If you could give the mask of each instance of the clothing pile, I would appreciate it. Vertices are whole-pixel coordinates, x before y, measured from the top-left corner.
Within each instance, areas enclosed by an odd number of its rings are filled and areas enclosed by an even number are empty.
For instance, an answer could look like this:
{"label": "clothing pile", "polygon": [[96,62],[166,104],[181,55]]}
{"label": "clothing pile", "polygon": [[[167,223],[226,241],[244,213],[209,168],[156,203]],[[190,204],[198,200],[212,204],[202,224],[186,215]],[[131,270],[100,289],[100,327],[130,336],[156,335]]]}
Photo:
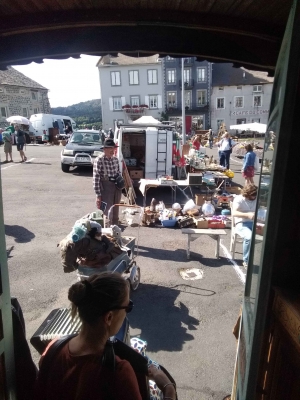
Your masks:
{"label": "clothing pile", "polygon": [[102,268],[123,252],[116,238],[111,237],[101,234],[101,225],[84,217],[80,220],[76,221],[72,230],[58,245],[60,247],[61,261],[64,272],[67,273],[77,270],[79,265],[98,268]]}

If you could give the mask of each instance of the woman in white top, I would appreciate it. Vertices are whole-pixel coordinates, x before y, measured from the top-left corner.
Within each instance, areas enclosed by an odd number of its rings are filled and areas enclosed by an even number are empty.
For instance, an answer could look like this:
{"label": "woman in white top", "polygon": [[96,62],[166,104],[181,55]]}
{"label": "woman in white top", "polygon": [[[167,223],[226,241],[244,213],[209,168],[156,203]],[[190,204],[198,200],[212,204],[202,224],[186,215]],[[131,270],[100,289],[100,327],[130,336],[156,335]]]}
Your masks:
{"label": "woman in white top", "polygon": [[232,152],[232,148],[237,144],[235,141],[231,139],[229,134],[230,133],[226,132],[225,133],[222,137],[222,138],[217,144],[219,148],[220,158],[220,165],[228,169],[230,168],[230,155]]}
{"label": "woman in white top", "polygon": [[256,208],[257,196],[257,187],[254,185],[246,185],[242,190],[242,195],[236,196],[233,202],[232,213],[232,218],[235,218],[235,229],[237,234],[243,238],[243,265],[246,269],[248,264],[251,241],[252,236],[253,224],[254,217]]}

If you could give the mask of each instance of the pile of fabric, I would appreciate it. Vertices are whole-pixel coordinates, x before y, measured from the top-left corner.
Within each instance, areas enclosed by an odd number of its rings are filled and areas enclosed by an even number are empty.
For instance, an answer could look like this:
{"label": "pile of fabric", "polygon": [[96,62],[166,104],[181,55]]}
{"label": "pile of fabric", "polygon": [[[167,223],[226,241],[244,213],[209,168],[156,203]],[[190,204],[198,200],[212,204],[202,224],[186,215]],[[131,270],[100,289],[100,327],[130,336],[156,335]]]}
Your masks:
{"label": "pile of fabric", "polygon": [[64,272],[67,273],[77,270],[79,265],[98,268],[103,267],[123,252],[116,238],[106,236],[102,234],[102,226],[96,222],[92,221],[87,218],[83,218],[75,222],[71,232],[57,245],[60,247],[61,260]]}

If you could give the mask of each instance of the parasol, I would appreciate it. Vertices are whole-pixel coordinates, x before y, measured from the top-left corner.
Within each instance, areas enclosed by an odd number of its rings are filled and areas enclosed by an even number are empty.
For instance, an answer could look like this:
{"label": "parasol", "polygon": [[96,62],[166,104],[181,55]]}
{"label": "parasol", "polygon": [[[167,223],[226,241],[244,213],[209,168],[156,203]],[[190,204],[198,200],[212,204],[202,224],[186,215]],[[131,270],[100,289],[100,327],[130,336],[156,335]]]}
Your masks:
{"label": "parasol", "polygon": [[30,124],[29,120],[25,117],[21,116],[11,116],[5,120],[8,122],[18,124],[24,125],[28,125]]}

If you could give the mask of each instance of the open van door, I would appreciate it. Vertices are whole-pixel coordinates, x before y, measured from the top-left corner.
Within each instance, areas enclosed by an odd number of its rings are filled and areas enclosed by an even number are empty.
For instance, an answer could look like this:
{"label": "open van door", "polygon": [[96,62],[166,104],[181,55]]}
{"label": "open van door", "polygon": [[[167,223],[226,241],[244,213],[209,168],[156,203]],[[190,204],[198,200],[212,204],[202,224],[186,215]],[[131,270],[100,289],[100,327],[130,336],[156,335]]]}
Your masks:
{"label": "open van door", "polygon": [[120,127],[119,129],[117,126],[115,127],[114,140],[115,144],[118,146],[116,151],[116,155],[119,161],[120,172],[122,173],[123,171],[123,162],[122,147],[122,143],[123,129]]}

